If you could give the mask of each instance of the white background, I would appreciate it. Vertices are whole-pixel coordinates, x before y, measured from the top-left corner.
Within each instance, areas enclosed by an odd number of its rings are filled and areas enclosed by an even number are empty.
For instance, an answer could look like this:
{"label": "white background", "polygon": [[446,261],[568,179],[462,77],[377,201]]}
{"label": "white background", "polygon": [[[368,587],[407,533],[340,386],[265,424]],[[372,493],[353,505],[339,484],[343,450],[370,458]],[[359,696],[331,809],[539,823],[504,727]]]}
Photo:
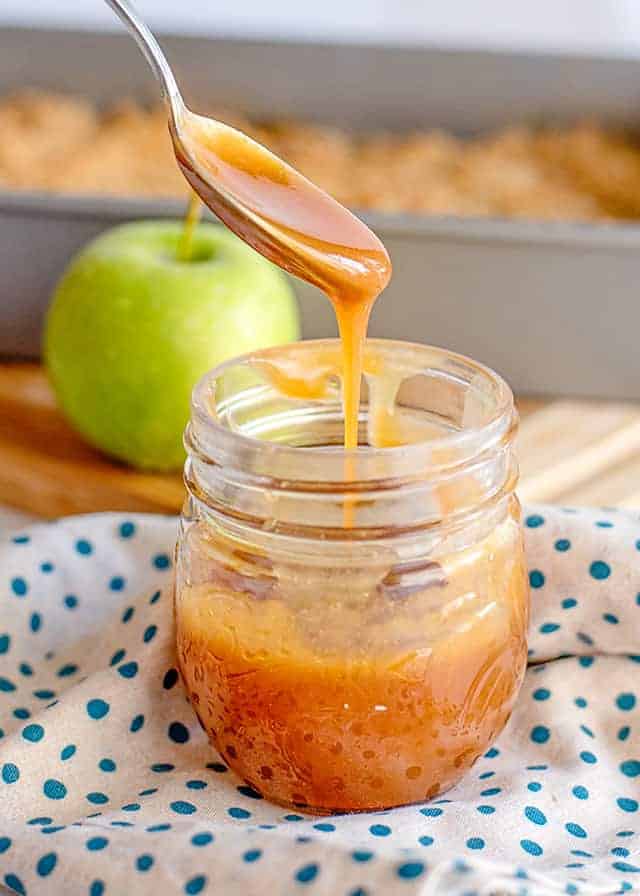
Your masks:
{"label": "white background", "polygon": [[[284,37],[376,40],[540,49],[565,49],[573,52],[598,51],[640,55],[640,0],[214,0],[138,0],[139,8],[156,28],[181,32],[243,34]],[[0,0],[0,23],[116,27],[112,15],[102,0]]]}

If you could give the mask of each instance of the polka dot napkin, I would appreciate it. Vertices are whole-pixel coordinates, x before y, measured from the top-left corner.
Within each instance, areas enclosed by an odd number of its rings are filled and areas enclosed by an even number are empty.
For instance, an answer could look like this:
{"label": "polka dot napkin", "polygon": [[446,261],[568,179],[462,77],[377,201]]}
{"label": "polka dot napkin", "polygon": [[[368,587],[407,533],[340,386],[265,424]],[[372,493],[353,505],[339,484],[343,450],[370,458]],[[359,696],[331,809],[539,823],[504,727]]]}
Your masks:
{"label": "polka dot napkin", "polygon": [[609,894],[639,891],[640,851],[640,523],[624,513],[529,508],[525,523],[532,590],[531,665],[513,717],[504,733],[456,789],[428,804],[372,814],[315,818],[277,808],[235,778],[208,745],[186,701],[175,667],[170,582],[175,519],[147,516],[97,515],[37,526],[0,543],[0,884],[18,894],[63,894],[67,896],[209,894],[228,896],[355,896]]}

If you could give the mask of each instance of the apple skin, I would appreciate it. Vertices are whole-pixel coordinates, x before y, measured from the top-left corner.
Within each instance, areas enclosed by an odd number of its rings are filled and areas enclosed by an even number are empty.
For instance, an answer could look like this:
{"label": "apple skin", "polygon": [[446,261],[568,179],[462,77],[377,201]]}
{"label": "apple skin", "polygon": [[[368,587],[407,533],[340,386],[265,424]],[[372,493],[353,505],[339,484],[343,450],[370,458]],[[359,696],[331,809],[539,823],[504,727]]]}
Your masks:
{"label": "apple skin", "polygon": [[44,359],[59,405],[71,424],[86,440],[109,455],[145,470],[169,471],[179,468],[185,460],[181,434],[188,420],[191,388],[206,371],[233,355],[299,339],[299,312],[292,288],[283,273],[223,227],[210,223],[201,223],[194,234],[192,260],[183,263],[175,258],[183,226],[182,221],[148,221],[125,224],[100,235],[74,258],[59,281],[45,322]]}

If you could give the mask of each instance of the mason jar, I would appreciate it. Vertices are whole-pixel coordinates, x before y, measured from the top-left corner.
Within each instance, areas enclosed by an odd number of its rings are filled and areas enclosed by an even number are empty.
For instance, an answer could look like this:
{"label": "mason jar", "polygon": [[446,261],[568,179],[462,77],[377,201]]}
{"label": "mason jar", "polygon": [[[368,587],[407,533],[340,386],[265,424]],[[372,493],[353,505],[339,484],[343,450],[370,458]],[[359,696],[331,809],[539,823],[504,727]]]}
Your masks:
{"label": "mason jar", "polygon": [[360,449],[346,453],[342,447],[344,421],[341,400],[339,342],[327,340],[265,350],[230,361],[204,376],[193,392],[191,420],[186,431],[186,498],[177,552],[175,603],[179,665],[189,698],[210,740],[227,764],[247,783],[273,802],[314,812],[373,810],[428,800],[455,784],[493,742],[509,718],[525,671],[528,594],[513,443],[517,423],[512,394],[499,375],[469,359],[441,349],[393,341],[371,340],[367,343],[359,421]]}

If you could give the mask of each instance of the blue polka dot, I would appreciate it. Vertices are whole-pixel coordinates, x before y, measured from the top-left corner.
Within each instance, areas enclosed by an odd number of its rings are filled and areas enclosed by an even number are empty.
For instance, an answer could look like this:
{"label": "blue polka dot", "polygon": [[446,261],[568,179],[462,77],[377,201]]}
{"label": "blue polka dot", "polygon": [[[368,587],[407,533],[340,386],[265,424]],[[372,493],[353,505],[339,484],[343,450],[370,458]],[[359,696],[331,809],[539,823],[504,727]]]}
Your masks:
{"label": "blue polka dot", "polygon": [[25,662],[20,662],[19,669],[20,673],[26,677],[29,677],[33,675],[33,669],[31,665]]}
{"label": "blue polka dot", "polygon": [[588,764],[593,764],[597,763],[597,758],[592,752],[584,750],[580,752],[580,759],[584,762]]}
{"label": "blue polka dot", "polygon": [[44,728],[38,724],[31,724],[22,729],[22,737],[26,740],[32,742],[39,742],[44,736]]}
{"label": "blue polka dot", "polygon": [[587,838],[587,831],[578,824],[574,822],[570,822],[565,825],[565,829],[571,834],[576,837],[581,838]]}
{"label": "blue polka dot", "polygon": [[[413,879],[423,874],[425,870],[425,866],[423,862],[414,861],[405,863],[399,866],[397,870],[397,875],[403,879]],[[478,847],[469,847],[473,849]],[[469,844],[472,841],[468,841]]]}
{"label": "blue polka dot", "polygon": [[54,779],[48,779],[44,782],[43,789],[44,795],[50,799],[55,800],[61,800],[66,796],[67,792],[66,786],[58,780]]}
{"label": "blue polka dot", "polygon": [[27,594],[28,590],[28,586],[26,580],[21,577],[14,577],[11,581],[11,587],[14,594],[19,597],[23,597]]}
{"label": "blue polka dot", "polygon": [[201,832],[203,833],[198,833],[192,836],[191,842],[194,846],[201,847],[213,842],[214,838],[212,834],[208,832]]}
{"label": "blue polka dot", "polygon": [[616,699],[616,704],[619,709],[623,711],[628,711],[632,710],[635,706],[636,702],[636,698],[634,694],[630,693],[621,693]]}
{"label": "blue polka dot", "polygon": [[130,679],[136,676],[138,672],[138,663],[135,661],[131,661],[126,663],[125,663],[118,667],[118,671],[120,675],[124,678]]}
{"label": "blue polka dot", "polygon": [[372,859],[374,855],[372,852],[365,850],[354,850],[351,855],[354,861],[361,863],[367,863]]}
{"label": "blue polka dot", "polygon": [[563,599],[561,605],[563,609],[571,609],[577,605],[577,599],[570,597]]}
{"label": "blue polka dot", "polygon": [[31,614],[30,621],[30,628],[33,633],[37,633],[41,629],[42,625],[42,618],[40,614],[36,612]]}
{"label": "blue polka dot", "polygon": [[136,860],[136,867],[138,871],[142,872],[146,872],[153,866],[154,862],[154,858],[149,854],[143,854],[138,856]]}
{"label": "blue polka dot", "polygon": [[485,841],[479,837],[471,837],[466,842],[466,846],[470,849],[475,850],[479,850],[483,849],[485,845]]}
{"label": "blue polka dot", "polygon": [[369,830],[372,835],[378,837],[385,837],[391,835],[391,828],[386,825],[382,824],[374,824],[369,827]]}
{"label": "blue polka dot", "polygon": [[170,557],[165,553],[161,553],[154,556],[153,561],[153,565],[156,569],[161,570],[165,570],[169,568],[171,564]]}
{"label": "blue polka dot", "polygon": [[109,758],[104,758],[100,760],[99,765],[100,770],[104,772],[112,772],[116,771],[116,765],[115,761]]}
{"label": "blue polka dot", "polygon": [[539,688],[533,692],[533,698],[538,701],[543,701],[547,700],[551,696],[551,692],[546,688]]}
{"label": "blue polka dot", "polygon": [[247,851],[243,855],[243,860],[247,863],[252,863],[260,859],[262,855],[262,851],[259,849],[252,849]]}
{"label": "blue polka dot", "polygon": [[151,833],[160,832],[166,831],[171,829],[172,825],[169,823],[161,823],[153,825],[146,828],[147,831]]}
{"label": "blue polka dot", "polygon": [[613,528],[614,526],[613,522],[607,521],[598,521],[595,523],[596,527],[603,528]]}
{"label": "blue polka dot", "polygon": [[582,656],[578,658],[579,665],[585,668],[587,668],[593,665],[595,661],[595,657],[591,656]]}
{"label": "blue polka dot", "polygon": [[443,810],[439,808],[435,807],[426,807],[421,809],[420,808],[420,813],[427,817],[438,817],[443,814]]}
{"label": "blue polka dot", "polygon": [[247,785],[241,785],[237,787],[238,792],[247,797],[252,799],[259,800],[263,799],[262,795],[254,788]]}
{"label": "blue polka dot", "polygon": [[93,837],[86,841],[86,848],[90,851],[99,851],[103,850],[107,846],[109,842],[108,838],[101,836]]}
{"label": "blue polka dot", "polygon": [[109,589],[115,592],[119,592],[123,590],[125,586],[125,579],[121,576],[115,576],[110,579],[109,584]]}
{"label": "blue polka dot", "polygon": [[12,538],[12,542],[15,544],[28,544],[30,541],[30,537],[26,535],[17,535]]}
{"label": "blue polka dot", "polygon": [[539,792],[542,788],[542,787],[541,783],[534,781],[527,784],[527,789],[532,792]]}
{"label": "blue polka dot", "polygon": [[168,734],[169,738],[176,743],[183,744],[189,741],[189,732],[185,725],[180,722],[174,722],[169,725]]}
{"label": "blue polka dot", "polygon": [[129,607],[125,609],[121,618],[123,623],[128,623],[134,615],[135,609],[134,607]]}
{"label": "blue polka dot", "polygon": [[37,698],[43,700],[49,700],[55,697],[55,691],[48,689],[38,689],[33,691],[33,695]]}
{"label": "blue polka dot", "polygon": [[159,600],[161,596],[161,592],[159,591],[154,592],[154,593],[149,600],[149,604],[151,605],[155,604]]}
{"label": "blue polka dot", "polygon": [[336,830],[336,826],[330,823],[322,822],[313,825],[314,829],[324,832],[332,832]]}
{"label": "blue polka dot", "polygon": [[198,875],[193,877],[185,884],[184,891],[189,896],[195,896],[203,891],[208,879],[203,875]]}
{"label": "blue polka dot", "polygon": [[66,607],[71,610],[75,609],[78,604],[78,599],[75,595],[69,594],[64,597],[63,602]]}
{"label": "blue polka dot", "polygon": [[43,573],[48,574],[54,571],[54,564],[48,561],[46,561],[41,564],[40,568]]}
{"label": "blue polka dot", "polygon": [[175,812],[179,814],[186,815],[195,813],[197,811],[196,806],[189,802],[178,800],[170,803],[170,808]]}
{"label": "blue polka dot", "polygon": [[319,870],[318,864],[312,863],[304,866],[295,873],[295,880],[301,883],[310,883],[317,877]]}
{"label": "blue polka dot", "polygon": [[130,725],[130,730],[133,734],[138,731],[143,727],[144,723],[144,715],[139,714],[134,717]]}
{"label": "blue polka dot", "polygon": [[171,771],[176,767],[171,763],[155,763],[150,766],[151,770],[156,773],[166,773]]}
{"label": "blue polka dot", "polygon": [[11,639],[9,634],[4,634],[0,636],[0,654],[5,654],[9,651]]}
{"label": "blue polka dot", "polygon": [[[242,808],[238,807],[232,807],[227,810],[229,815],[234,818],[239,819],[245,819],[251,817],[251,812]],[[290,818],[287,820],[291,820]]]}
{"label": "blue polka dot", "polygon": [[611,567],[605,561],[595,561],[590,565],[589,570],[591,577],[597,580],[605,580],[611,575]]}
{"label": "blue polka dot", "polygon": [[617,738],[621,741],[626,741],[628,738],[631,730],[629,726],[622,726],[619,730],[617,734]]}
{"label": "blue polka dot", "polygon": [[616,625],[619,624],[619,620],[617,616],[611,613],[607,612],[602,615],[603,620],[608,623]]}
{"label": "blue polka dot", "polygon": [[86,795],[86,799],[93,804],[99,805],[107,803],[109,799],[107,795],[101,792],[91,792]]}
{"label": "blue polka dot", "polygon": [[501,787],[491,787],[493,788],[488,788],[482,791],[480,795],[484,797],[490,797],[495,796],[501,793]]}
{"label": "blue polka dot", "polygon": [[547,823],[547,819],[543,812],[539,809],[535,807],[531,806],[527,806],[524,811],[525,817],[530,821],[535,824],[540,825],[544,825]]}
{"label": "blue polka dot", "polygon": [[630,853],[628,849],[621,847],[616,847],[610,850],[613,855],[624,857],[628,857]]}
{"label": "blue polka dot", "polygon": [[52,852],[47,854],[46,854],[40,858],[36,866],[36,870],[39,876],[46,877],[55,869],[57,862],[57,855]]}
{"label": "blue polka dot", "polygon": [[110,666],[114,666],[119,664],[124,658],[126,654],[126,650],[121,648],[113,654],[110,660]]}
{"label": "blue polka dot", "polygon": [[135,812],[141,810],[141,805],[138,803],[128,803],[121,807],[122,811],[129,812]]}
{"label": "blue polka dot", "polygon": [[569,539],[563,538],[556,540],[554,546],[556,551],[564,553],[571,549],[571,543]]}
{"label": "blue polka dot", "polygon": [[101,699],[93,699],[88,702],[86,707],[88,715],[95,720],[99,720],[105,717],[109,712],[110,708],[108,703]]}
{"label": "blue polka dot", "polygon": [[574,701],[575,705],[579,708],[585,708],[588,704],[586,699],[582,697],[577,697]]}
{"label": "blue polka dot", "polygon": [[499,754],[499,750],[495,747],[491,747],[484,755],[485,758],[494,758],[498,756]]}
{"label": "blue polka dot", "polygon": [[588,736],[592,738],[596,737],[595,736],[592,730],[587,726],[583,724],[580,725],[580,730],[581,730]]}
{"label": "blue polka dot", "polygon": [[17,782],[20,777],[20,772],[17,766],[13,763],[6,763],[2,766],[1,773],[1,777],[5,784],[12,784]]}
{"label": "blue polka dot", "polygon": [[534,841],[528,839],[524,839],[520,841],[521,848],[528,853],[533,856],[539,856],[543,854],[543,850],[541,846]]}
{"label": "blue polka dot", "polygon": [[617,861],[612,864],[613,868],[622,872],[623,873],[636,873],[640,872],[640,867],[631,864],[626,862],[621,861]]}
{"label": "blue polka dot", "polygon": [[617,804],[619,808],[626,812],[633,813],[638,810],[638,801],[631,798],[621,797],[617,799]]}
{"label": "blue polka dot", "polygon": [[143,637],[144,643],[149,643],[155,636],[157,632],[157,625],[151,625],[146,628]]}
{"label": "blue polka dot", "polygon": [[28,709],[24,708],[18,708],[13,711],[14,716],[19,719],[29,719],[31,714]]}
{"label": "blue polka dot", "polygon": [[530,586],[535,589],[541,588],[545,583],[545,577],[543,573],[539,570],[532,570],[529,574],[529,578]]}
{"label": "blue polka dot", "polygon": [[581,800],[585,800],[589,798],[589,793],[586,787],[579,785],[573,786],[572,792],[575,797]]}
{"label": "blue polka dot", "polygon": [[74,675],[78,670],[78,665],[71,663],[63,665],[57,672],[58,677],[68,677]]}
{"label": "blue polka dot", "polygon": [[627,760],[620,765],[620,769],[623,774],[629,777],[637,777],[640,773],[640,761],[634,760]]}
{"label": "blue polka dot", "polygon": [[76,541],[75,547],[77,552],[82,555],[86,556],[90,555],[93,551],[92,544],[88,541],[84,539],[79,539],[81,540]]}
{"label": "blue polka dot", "polygon": [[61,760],[65,761],[71,758],[76,752],[76,745],[71,744],[64,747],[61,752],[60,755]]}
{"label": "blue polka dot", "polygon": [[141,796],[145,796],[153,794],[157,792],[159,788],[152,787],[154,788],[147,788],[143,790],[140,791],[138,795]]}
{"label": "blue polka dot", "polygon": [[547,622],[542,624],[539,628],[540,634],[550,634],[555,632],[560,629],[561,626],[559,624],[552,622]]}
{"label": "blue polka dot", "polygon": [[532,730],[530,736],[532,741],[536,743],[543,744],[549,740],[550,736],[550,732],[548,728],[541,725],[536,725]]}
{"label": "blue polka dot", "polygon": [[533,514],[526,517],[525,521],[525,525],[530,528],[537,528],[543,525],[545,521],[541,515],[537,514]]}
{"label": "blue polka dot", "polygon": [[26,896],[26,891],[24,886],[21,880],[14,873],[10,873],[4,876],[4,882],[6,886],[21,896]]}
{"label": "blue polka dot", "polygon": [[200,790],[204,789],[208,786],[206,782],[201,780],[195,779],[187,782],[186,785],[187,788],[193,790]]}
{"label": "blue polka dot", "polygon": [[174,668],[170,668],[166,673],[163,679],[163,688],[168,691],[174,687],[178,680],[178,671]]}
{"label": "blue polka dot", "polygon": [[10,847],[12,842],[10,838],[3,835],[0,839],[0,855],[7,851]]}
{"label": "blue polka dot", "polygon": [[487,815],[493,814],[495,811],[495,807],[488,805],[478,805],[477,810],[480,814]]}
{"label": "blue polka dot", "polygon": [[428,835],[423,835],[418,838],[418,842],[423,846],[429,846],[433,844],[434,838]]}
{"label": "blue polka dot", "polygon": [[12,692],[16,690],[15,684],[8,679],[4,677],[0,677],[0,692]]}
{"label": "blue polka dot", "polygon": [[99,880],[94,880],[90,886],[89,892],[89,896],[103,896],[105,890],[105,886],[103,882]]}
{"label": "blue polka dot", "polygon": [[130,521],[125,521],[120,525],[119,529],[119,533],[121,537],[125,539],[130,538],[135,534],[136,527],[134,523]]}

